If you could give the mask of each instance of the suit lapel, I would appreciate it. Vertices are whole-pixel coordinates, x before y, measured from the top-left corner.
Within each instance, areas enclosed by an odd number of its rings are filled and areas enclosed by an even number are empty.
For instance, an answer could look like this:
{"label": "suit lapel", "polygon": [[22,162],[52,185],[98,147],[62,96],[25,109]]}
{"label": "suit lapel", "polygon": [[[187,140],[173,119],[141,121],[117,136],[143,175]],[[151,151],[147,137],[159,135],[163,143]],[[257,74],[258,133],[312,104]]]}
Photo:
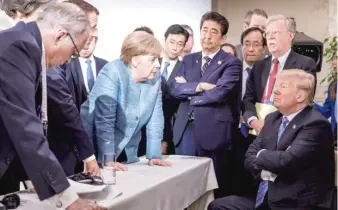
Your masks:
{"label": "suit lapel", "polygon": [[201,81],[206,81],[207,78],[223,63],[225,58],[227,55],[221,48],[215,56],[214,56],[203,75]]}
{"label": "suit lapel", "polygon": [[[260,102],[262,97],[263,96],[266,85],[269,77],[272,63],[271,58],[271,56],[270,56],[265,60],[264,67],[262,70],[263,72],[261,74],[261,79],[262,77],[261,84],[261,91],[262,89],[261,97],[259,99]],[[258,75],[259,77],[259,72]]]}
{"label": "suit lapel", "polygon": [[179,69],[181,62],[182,61],[177,60],[177,61],[174,68],[173,69],[173,70],[170,75],[167,81],[168,83],[173,80],[174,80],[175,77]]}
{"label": "suit lapel", "polygon": [[294,137],[298,131],[300,127],[301,129],[301,124],[303,120],[306,115],[311,109],[310,107],[306,107],[291,120],[285,129],[283,133],[280,138],[279,142],[277,146],[277,150],[281,150],[285,151],[292,143],[294,139]]}
{"label": "suit lapel", "polygon": [[294,68],[296,63],[296,59],[294,59],[294,52],[291,50],[290,54],[288,56],[284,65],[283,69],[292,69]]}
{"label": "suit lapel", "polygon": [[[195,55],[192,62],[193,62],[192,65],[192,71],[194,72],[192,77],[191,79],[187,78],[185,78],[190,80],[188,81],[199,82],[200,82],[201,78],[201,73],[202,57],[202,52],[200,52],[196,54]],[[186,71],[189,71],[189,69],[186,69]]]}
{"label": "suit lapel", "polygon": [[76,78],[77,87],[79,87],[80,88],[79,93],[86,97],[87,95],[88,94],[85,86],[84,79],[82,72],[81,66],[78,58],[74,59],[73,59],[71,63],[71,71],[74,77],[75,78]]}
{"label": "suit lapel", "polygon": [[276,121],[275,122],[272,126],[273,127],[269,127],[269,130],[274,131],[272,135],[270,136],[268,136],[267,141],[266,149],[271,150],[275,150],[276,148],[278,136],[278,130],[280,125],[282,121],[282,116],[280,113],[279,116],[278,116]]}

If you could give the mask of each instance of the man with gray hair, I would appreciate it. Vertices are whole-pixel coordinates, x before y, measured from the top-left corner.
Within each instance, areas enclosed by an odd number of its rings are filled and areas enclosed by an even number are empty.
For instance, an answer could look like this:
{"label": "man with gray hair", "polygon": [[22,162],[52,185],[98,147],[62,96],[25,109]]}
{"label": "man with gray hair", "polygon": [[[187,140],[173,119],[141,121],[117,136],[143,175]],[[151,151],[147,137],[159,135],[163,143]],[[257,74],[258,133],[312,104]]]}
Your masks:
{"label": "man with gray hair", "polygon": [[298,54],[291,50],[292,42],[296,33],[295,22],[282,15],[275,15],[269,17],[266,24],[266,29],[265,33],[267,42],[268,49],[271,54],[271,56],[257,62],[253,68],[252,73],[247,82],[246,92],[243,99],[244,108],[243,113],[244,119],[248,126],[255,130],[258,135],[264,124],[264,121],[257,118],[255,103],[272,104],[273,98],[273,90],[277,73],[283,70],[298,68],[311,73],[316,77],[316,63],[312,58]]}
{"label": "man with gray hair", "polygon": [[[47,199],[56,209],[98,209],[98,207],[84,200],[80,199],[68,182],[65,174],[55,156],[49,148],[41,121],[46,125],[48,120],[45,94],[46,87],[46,69],[61,65],[69,60],[72,55],[77,56],[89,37],[89,22],[86,14],[76,5],[69,3],[62,3],[46,8],[40,15],[36,22],[25,23],[20,22],[13,28],[0,32],[0,79],[1,83],[0,96],[1,115],[0,124],[0,194],[10,193],[19,190],[19,181],[31,180],[41,201]],[[41,110],[37,110],[35,100],[36,96],[42,96],[42,105]],[[42,92],[37,90],[42,76]],[[36,116],[37,111],[41,111],[41,120]]]}

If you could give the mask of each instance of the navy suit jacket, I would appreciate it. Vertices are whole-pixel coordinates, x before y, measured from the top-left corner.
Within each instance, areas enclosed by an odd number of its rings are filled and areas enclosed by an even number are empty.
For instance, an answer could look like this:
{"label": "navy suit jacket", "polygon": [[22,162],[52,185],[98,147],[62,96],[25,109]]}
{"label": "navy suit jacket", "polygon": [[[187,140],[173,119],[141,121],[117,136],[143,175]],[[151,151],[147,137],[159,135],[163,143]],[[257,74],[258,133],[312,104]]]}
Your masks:
{"label": "navy suit jacket", "polygon": [[47,71],[47,82],[48,104],[48,114],[49,118],[48,135],[48,139],[50,147],[60,162],[67,176],[74,174],[74,170],[77,162],[87,158],[94,154],[94,150],[93,145],[82,125],[80,114],[74,103],[71,93],[67,84],[65,70],[58,67],[57,68],[51,69]]}
{"label": "navy suit jacket", "polygon": [[[80,63],[78,58],[73,58],[69,64],[65,65],[66,73],[66,77],[70,91],[71,91],[73,98],[74,101],[78,110],[80,110],[81,105],[87,100],[88,94],[87,90],[86,89],[82,72]],[[107,61],[98,57],[94,56],[95,63],[96,67],[96,74],[98,75],[99,72],[107,62]]]}
{"label": "navy suit jacket", "polygon": [[[334,181],[334,159],[333,138],[329,121],[313,107],[307,106],[291,120],[281,136],[277,145],[278,131],[282,121],[283,115],[278,111],[268,115],[265,119],[264,125],[259,135],[250,146],[246,154],[245,166],[250,171],[257,177],[258,177],[262,169],[269,171],[277,175],[275,182],[269,182],[268,191],[268,199],[271,206],[283,208],[293,208],[306,209],[301,207],[320,205],[327,208],[330,204],[333,197]],[[258,152],[262,149],[267,149],[263,151],[256,157]]]}
{"label": "navy suit jacket", "polygon": [[41,76],[42,40],[39,28],[35,22],[27,23],[20,22],[11,29],[5,30],[0,32],[0,90],[0,146],[0,176],[1,178],[14,158],[18,158],[21,162],[29,178],[32,182],[40,199],[46,199],[65,190],[69,185],[62,167],[53,153],[50,149],[47,141],[44,135],[41,121],[37,116],[35,98],[36,94],[41,95],[41,92],[37,92]]}
{"label": "navy suit jacket", "polygon": [[[210,63],[202,77],[201,76],[202,53],[200,52],[191,54],[184,57],[182,64],[176,76],[181,76],[186,79],[187,83],[180,83],[174,82],[171,91],[173,96],[179,99],[183,100],[179,107],[174,127],[174,144],[178,144],[182,136],[189,119],[191,112],[194,111],[195,122],[195,138],[197,142],[203,148],[209,150],[220,148],[225,148],[230,149],[231,145],[232,131],[234,131],[239,122],[240,110],[239,106],[241,97],[241,80],[242,64],[239,59],[220,50],[210,62]],[[201,81],[217,85],[214,89],[196,94],[196,88]]]}

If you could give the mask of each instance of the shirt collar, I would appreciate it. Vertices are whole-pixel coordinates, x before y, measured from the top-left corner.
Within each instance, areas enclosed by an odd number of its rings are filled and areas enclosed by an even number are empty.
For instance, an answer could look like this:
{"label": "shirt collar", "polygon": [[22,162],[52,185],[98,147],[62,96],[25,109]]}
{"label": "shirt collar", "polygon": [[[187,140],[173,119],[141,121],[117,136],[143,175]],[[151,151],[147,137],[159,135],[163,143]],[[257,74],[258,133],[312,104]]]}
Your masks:
{"label": "shirt collar", "polygon": [[92,55],[88,58],[79,57],[80,60],[86,62],[84,61],[91,60],[92,63],[94,60],[94,56]]}
{"label": "shirt collar", "polygon": [[214,56],[219,52],[220,48],[217,50],[217,51],[211,54],[207,55],[202,51],[202,59],[206,56],[207,56],[211,59],[213,59]]}
{"label": "shirt collar", "polygon": [[298,111],[287,116],[282,116],[285,117],[288,119],[288,122],[291,122],[293,118],[294,119],[301,111],[305,108],[298,110]]}
{"label": "shirt collar", "polygon": [[162,63],[169,62],[171,66],[172,65],[175,64],[178,60],[178,58],[174,60],[170,60],[168,59],[164,56],[163,58],[162,56]]}
{"label": "shirt collar", "polygon": [[252,69],[253,66],[248,65],[243,59],[243,70],[246,70],[248,68]]}
{"label": "shirt collar", "polygon": [[[279,62],[280,66],[284,67],[286,61],[291,51],[291,47],[286,53],[278,58],[277,58]],[[273,56],[272,56],[272,62],[273,64],[273,60],[277,57]]]}

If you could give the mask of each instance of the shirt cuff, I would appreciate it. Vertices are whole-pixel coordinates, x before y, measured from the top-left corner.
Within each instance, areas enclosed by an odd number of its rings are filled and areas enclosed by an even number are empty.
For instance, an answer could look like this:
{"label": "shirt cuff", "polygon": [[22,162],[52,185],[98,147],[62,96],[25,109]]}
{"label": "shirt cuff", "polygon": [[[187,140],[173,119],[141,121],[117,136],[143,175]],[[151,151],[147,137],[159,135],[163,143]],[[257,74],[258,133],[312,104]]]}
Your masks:
{"label": "shirt cuff", "polygon": [[247,121],[248,126],[250,126],[252,128],[250,124],[253,120],[257,120],[259,119],[255,116],[250,117]]}
{"label": "shirt cuff", "polygon": [[257,153],[256,158],[257,158],[262,151],[266,150],[267,149],[262,149]]}
{"label": "shirt cuff", "polygon": [[59,194],[57,194],[49,198],[48,201],[52,206],[56,207],[57,210],[64,210],[70,206],[72,204],[79,198],[76,192],[73,188],[69,187],[68,188]]}
{"label": "shirt cuff", "polygon": [[29,180],[28,180],[24,181],[24,182],[28,190],[34,189],[33,183]]}
{"label": "shirt cuff", "polygon": [[84,163],[87,163],[91,161],[96,160],[95,155],[91,155],[91,156],[83,160]]}
{"label": "shirt cuff", "polygon": [[201,84],[200,82],[197,86],[195,91],[198,93],[203,91],[200,86],[201,86]]}

